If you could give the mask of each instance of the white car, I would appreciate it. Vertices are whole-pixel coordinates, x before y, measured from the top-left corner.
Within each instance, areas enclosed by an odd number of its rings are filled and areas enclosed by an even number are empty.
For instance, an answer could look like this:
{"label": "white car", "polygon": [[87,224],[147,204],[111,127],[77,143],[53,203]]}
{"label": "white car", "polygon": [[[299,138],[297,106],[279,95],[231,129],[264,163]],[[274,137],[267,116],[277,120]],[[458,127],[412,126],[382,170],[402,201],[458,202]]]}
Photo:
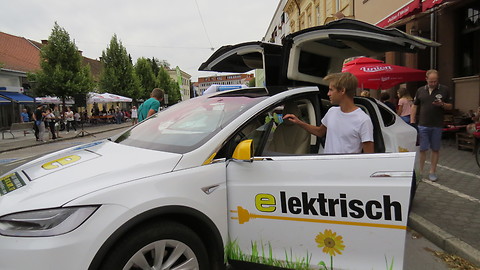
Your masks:
{"label": "white car", "polygon": [[[0,270],[33,269],[39,270],[154,269],[192,269],[209,270],[224,269],[227,262],[236,269],[327,269],[402,269],[405,236],[414,165],[416,132],[376,99],[356,98],[355,102],[372,118],[375,136],[375,154],[321,155],[323,141],[281,121],[281,113],[294,112],[309,123],[318,125],[330,105],[326,95],[327,87],[321,78],[328,72],[339,71],[345,57],[392,50],[413,51],[433,45],[396,30],[385,30],[360,22],[346,19],[287,36],[283,46],[259,42],[220,48],[200,69],[207,70],[265,68],[267,83],[265,88],[238,89],[198,97],[170,107],[116,137],[58,151],[23,165],[0,177]],[[307,87],[295,87],[303,84],[312,85]]]}

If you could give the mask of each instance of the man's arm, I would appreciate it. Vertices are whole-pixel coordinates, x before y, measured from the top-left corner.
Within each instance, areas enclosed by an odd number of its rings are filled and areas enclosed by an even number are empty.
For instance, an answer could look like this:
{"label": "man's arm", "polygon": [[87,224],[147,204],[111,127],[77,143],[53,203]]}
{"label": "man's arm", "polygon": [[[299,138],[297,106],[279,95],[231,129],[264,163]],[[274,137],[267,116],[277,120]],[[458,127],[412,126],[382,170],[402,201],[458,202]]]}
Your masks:
{"label": "man's arm", "polygon": [[371,141],[366,141],[368,142],[363,142],[362,145],[363,153],[374,153],[374,143]]}
{"label": "man's arm", "polygon": [[147,118],[156,113],[157,112],[153,109],[150,109],[147,114],[147,117],[145,118]]}
{"label": "man's arm", "polygon": [[415,124],[416,122],[417,106],[418,105],[412,105],[411,110],[410,119],[410,123]]}
{"label": "man's arm", "polygon": [[311,125],[302,121],[292,114],[287,114],[282,118],[285,120],[290,121],[293,123],[298,125],[310,133],[316,136],[320,137],[324,137],[326,133],[327,129],[327,127],[322,124],[323,125],[317,126]]}

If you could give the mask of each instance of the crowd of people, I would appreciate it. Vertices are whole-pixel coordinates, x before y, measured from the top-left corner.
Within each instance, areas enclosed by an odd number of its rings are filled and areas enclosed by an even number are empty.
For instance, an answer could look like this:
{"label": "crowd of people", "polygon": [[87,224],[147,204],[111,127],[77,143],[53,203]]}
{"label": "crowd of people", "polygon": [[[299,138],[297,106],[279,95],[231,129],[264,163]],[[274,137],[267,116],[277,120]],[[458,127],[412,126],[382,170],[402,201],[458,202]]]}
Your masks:
{"label": "crowd of people", "polygon": [[[77,132],[77,129],[81,128],[84,123],[95,121],[95,116],[111,115],[112,122],[119,124],[123,123],[130,119],[132,120],[132,125],[136,124],[138,115],[136,106],[134,106],[130,109],[121,109],[118,107],[107,110],[105,105],[102,111],[98,110],[98,106],[92,106],[94,107],[91,112],[93,117],[89,117],[86,111],[82,113],[78,111],[70,106],[66,106],[62,111],[57,105],[45,105],[39,104],[33,111],[28,108],[23,108],[20,114],[20,122],[25,123],[32,122],[35,133],[36,140],[40,142],[45,142],[49,139],[55,140],[60,137],[61,139],[60,132],[65,132],[66,135],[70,132]],[[48,138],[44,138],[48,130]]]}

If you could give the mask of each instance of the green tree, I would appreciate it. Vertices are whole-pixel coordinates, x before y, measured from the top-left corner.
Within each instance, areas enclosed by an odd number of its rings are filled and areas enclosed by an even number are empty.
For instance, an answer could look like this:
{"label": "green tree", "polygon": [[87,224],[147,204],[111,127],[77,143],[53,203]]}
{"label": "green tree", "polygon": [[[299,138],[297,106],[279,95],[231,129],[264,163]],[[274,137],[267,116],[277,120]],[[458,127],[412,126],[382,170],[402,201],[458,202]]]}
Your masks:
{"label": "green tree", "polygon": [[159,87],[165,91],[165,94],[169,95],[168,96],[168,105],[172,105],[180,101],[181,99],[180,87],[178,85],[170,76],[165,68],[161,67],[160,66],[160,70],[158,76]]}
{"label": "green tree", "polygon": [[157,84],[157,79],[152,69],[152,66],[150,60],[142,57],[138,59],[135,65],[135,73],[139,80],[140,85],[140,89],[137,93],[138,95],[131,97],[138,99],[142,98],[144,99],[148,98],[150,93],[153,88],[157,87],[158,83]]}
{"label": "green tree", "polygon": [[155,77],[157,77],[160,69],[160,67],[158,63],[159,63],[159,60],[154,57],[151,58],[153,59],[148,59],[151,65],[153,73],[154,73]]}
{"label": "green tree", "polygon": [[34,90],[37,95],[49,95],[56,96],[64,100],[77,94],[85,94],[93,89],[93,78],[91,74],[89,65],[82,66],[82,58],[75,44],[71,41],[68,33],[65,29],[61,27],[55,22],[54,27],[46,45],[41,48],[40,55],[41,59],[40,62],[41,70],[33,74],[29,74],[29,80],[34,81],[35,88]]}
{"label": "green tree", "polygon": [[101,61],[104,65],[104,68],[100,78],[99,86],[101,90],[112,93],[125,96],[132,97],[140,96],[142,91],[141,90],[140,82],[135,74],[131,58],[126,49],[118,39],[115,33],[105,51],[102,51],[102,56]]}

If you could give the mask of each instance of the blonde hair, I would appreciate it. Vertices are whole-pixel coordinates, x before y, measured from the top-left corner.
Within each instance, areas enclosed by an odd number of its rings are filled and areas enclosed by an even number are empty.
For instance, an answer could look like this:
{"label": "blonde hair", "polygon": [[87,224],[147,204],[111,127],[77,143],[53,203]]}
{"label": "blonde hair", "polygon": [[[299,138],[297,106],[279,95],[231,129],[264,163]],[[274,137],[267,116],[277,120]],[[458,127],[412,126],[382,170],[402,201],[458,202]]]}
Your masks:
{"label": "blonde hair", "polygon": [[360,96],[365,97],[370,97],[370,91],[366,90],[362,90],[364,91],[361,91]]}
{"label": "blonde hair", "polygon": [[427,71],[426,74],[427,79],[429,76],[429,75],[433,74],[437,74],[438,77],[438,71],[434,69],[431,69]]}
{"label": "blonde hair", "polygon": [[338,90],[345,89],[345,94],[348,96],[353,98],[355,94],[357,86],[358,86],[358,81],[356,77],[351,73],[347,72],[344,72],[340,73],[334,73],[330,74],[325,77],[324,76],[324,81],[331,82],[336,89]]}

